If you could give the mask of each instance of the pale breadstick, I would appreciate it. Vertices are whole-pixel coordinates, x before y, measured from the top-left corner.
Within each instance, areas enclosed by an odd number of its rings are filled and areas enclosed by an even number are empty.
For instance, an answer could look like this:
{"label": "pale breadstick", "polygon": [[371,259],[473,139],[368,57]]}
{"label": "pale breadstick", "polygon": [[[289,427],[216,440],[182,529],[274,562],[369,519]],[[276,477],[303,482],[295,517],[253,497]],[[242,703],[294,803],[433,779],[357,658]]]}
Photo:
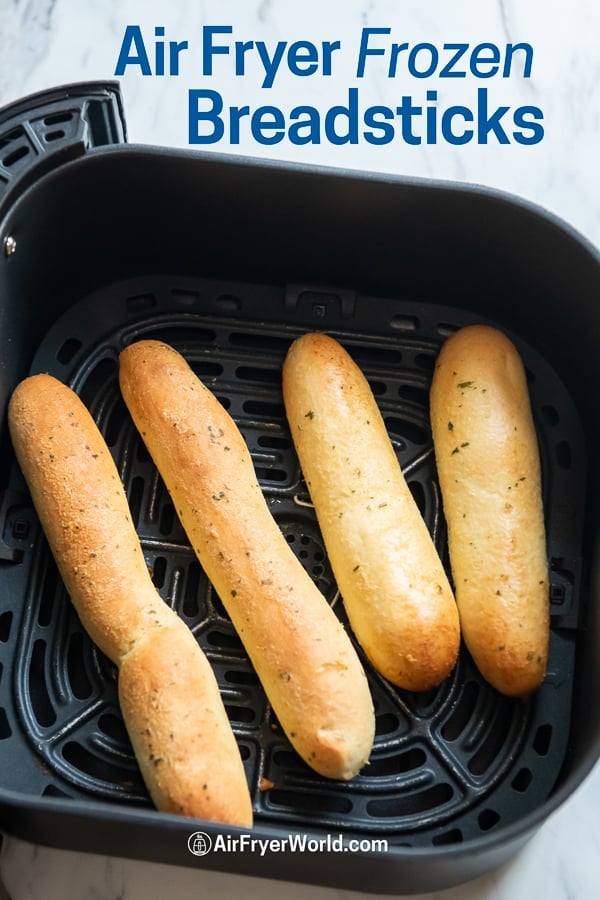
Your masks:
{"label": "pale breadstick", "polygon": [[366,676],[347,633],[294,554],[268,508],[257,479],[249,451],[238,427],[213,394],[199,381],[183,357],[171,347],[158,341],[140,341],[123,350],[120,359],[120,382],[124,399],[174,502],[178,514],[200,562],[219,595],[243,643],[285,733],[301,757],[320,774],[333,778],[350,779],[367,763],[374,736],[374,712]]}
{"label": "pale breadstick", "polygon": [[476,324],[459,330],[444,343],[435,368],[431,392],[431,418],[438,471],[448,532],[450,558],[464,639],[483,676],[499,690],[507,695],[526,696],[539,687],[546,671],[549,636],[549,587],[539,454],[524,368],[513,343],[497,329]]}
{"label": "pale breadstick", "polygon": [[357,365],[337,341],[323,333],[309,333],[292,343],[283,368],[284,399],[290,428],[332,566],[353,631],[375,668],[394,684],[415,691],[433,688],[449,675],[456,661],[460,639],[458,615],[450,585],[428,530],[409,489],[368,382]]}
{"label": "pale breadstick", "polygon": [[252,808],[243,765],[211,667],[188,627],[161,599],[152,583],[130,515],[126,496],[112,456],[88,410],[72,390],[49,375],[35,375],[22,382],[13,393],[9,407],[9,425],[13,444],[41,523],[65,585],[84,627],[98,646],[119,667],[118,688],[123,716],[145,783],[158,810],[246,826],[252,824]]}

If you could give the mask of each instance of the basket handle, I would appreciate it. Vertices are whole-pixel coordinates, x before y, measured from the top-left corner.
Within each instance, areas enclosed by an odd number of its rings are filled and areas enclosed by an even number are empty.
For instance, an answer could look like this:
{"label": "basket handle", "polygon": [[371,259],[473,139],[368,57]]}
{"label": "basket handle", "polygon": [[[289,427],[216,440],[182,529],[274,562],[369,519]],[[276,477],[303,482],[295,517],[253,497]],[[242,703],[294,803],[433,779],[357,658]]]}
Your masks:
{"label": "basket handle", "polygon": [[82,154],[91,147],[127,142],[126,127],[121,93],[118,82],[105,81],[77,83],[54,88],[34,94],[0,109],[0,214],[14,198],[39,177],[57,166]]}

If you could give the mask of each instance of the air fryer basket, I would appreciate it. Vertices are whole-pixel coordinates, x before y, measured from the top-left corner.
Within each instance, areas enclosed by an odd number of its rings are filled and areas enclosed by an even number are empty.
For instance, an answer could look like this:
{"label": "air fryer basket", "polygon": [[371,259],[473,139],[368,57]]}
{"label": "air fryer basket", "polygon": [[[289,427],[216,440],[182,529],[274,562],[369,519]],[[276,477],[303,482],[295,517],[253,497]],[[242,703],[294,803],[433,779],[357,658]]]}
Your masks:
{"label": "air fryer basket", "polygon": [[[56,571],[2,425],[3,480],[0,561],[0,809],[2,827],[18,835],[54,845],[372,891],[401,892],[429,890],[466,880],[507,859],[584,776],[597,757],[599,723],[592,713],[598,682],[593,605],[586,599],[596,577],[597,486],[585,463],[598,431],[597,401],[584,389],[597,360],[599,262],[593,250],[559,223],[515,200],[482,190],[124,146],[106,147],[124,128],[98,128],[98,103],[114,103],[114,87],[85,92],[51,95],[51,112],[33,114],[37,121],[83,126],[64,133],[67,148],[7,186],[0,235],[6,249],[0,270],[3,416],[10,389],[29,372],[48,371],[75,388],[92,411],[118,464],[153,579],[161,595],[187,621],[214,666],[246,768],[254,802],[257,837],[283,838],[292,833],[387,839],[388,852],[255,854],[216,852],[198,859],[188,852],[187,839],[194,830],[236,837],[238,830],[158,814],[150,804],[118,711],[115,668],[86,637]],[[377,736],[369,765],[350,784],[327,781],[306,768],[285,739],[219,599],[201,569],[118,392],[118,351],[134,340],[154,336],[180,350],[237,421],[248,443],[267,501],[290,545],[343,620],[343,610],[287,428],[281,395],[281,364],[290,342],[308,329],[324,329],[344,343],[371,382],[409,485],[446,563],[445,533],[428,421],[428,387],[440,343],[456,328],[475,321],[496,323],[515,340],[526,365],[541,454],[551,576],[552,637],[548,675],[541,689],[527,702],[505,699],[484,682],[464,649],[454,672],[439,689],[419,696],[395,689],[365,663],[376,708]],[[11,122],[12,144],[29,138],[30,103]],[[581,357],[574,366],[571,341],[577,340]]]}

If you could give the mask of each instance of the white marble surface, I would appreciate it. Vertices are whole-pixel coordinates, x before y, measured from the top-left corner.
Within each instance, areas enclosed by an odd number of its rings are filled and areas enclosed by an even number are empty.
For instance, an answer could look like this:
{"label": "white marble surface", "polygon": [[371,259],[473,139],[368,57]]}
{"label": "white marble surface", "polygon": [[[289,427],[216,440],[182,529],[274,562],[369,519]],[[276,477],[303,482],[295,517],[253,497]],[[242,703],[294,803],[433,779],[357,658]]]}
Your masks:
{"label": "white marble surface", "polygon": [[[600,7],[595,0],[574,0],[569,4],[555,0],[401,0],[203,0],[0,0],[0,105],[45,88],[72,81],[112,78],[125,26],[136,23],[152,38],[155,26],[164,26],[166,39],[190,42],[177,77],[147,77],[130,70],[121,78],[130,142],[187,147],[187,91],[205,86],[219,90],[227,104],[258,106],[267,103],[289,109],[298,104],[311,104],[323,111],[345,99],[349,87],[357,85],[353,68],[361,27],[391,27],[393,41],[428,41],[440,47],[444,42],[530,42],[535,52],[531,78],[414,82],[386,77],[384,66],[373,63],[360,85],[361,103],[396,106],[402,94],[438,88],[440,105],[472,104],[478,86],[486,86],[497,104],[538,106],[544,113],[545,139],[533,146],[470,143],[455,147],[445,144],[409,146],[397,141],[383,147],[318,145],[298,148],[285,141],[269,148],[246,137],[234,148],[224,139],[211,150],[486,184],[518,194],[555,212],[600,247],[600,182],[597,165],[600,142]],[[332,900],[359,895],[330,890],[282,885],[224,875],[34,847],[7,837],[2,848],[0,871],[12,900],[64,898],[181,898],[194,896],[263,898],[280,897]],[[436,894],[442,900],[518,900],[537,894],[549,900],[591,900],[598,896],[596,862],[600,841],[600,771],[598,767],[575,794],[547,823],[519,855],[502,869],[467,886]],[[203,24],[225,24],[233,26],[232,40],[264,40],[269,46],[280,40],[341,40],[331,77],[297,77],[280,72],[271,90],[261,89],[258,67],[250,70],[244,78],[234,76],[231,58],[218,58],[219,76],[203,80],[200,73],[199,38]]]}

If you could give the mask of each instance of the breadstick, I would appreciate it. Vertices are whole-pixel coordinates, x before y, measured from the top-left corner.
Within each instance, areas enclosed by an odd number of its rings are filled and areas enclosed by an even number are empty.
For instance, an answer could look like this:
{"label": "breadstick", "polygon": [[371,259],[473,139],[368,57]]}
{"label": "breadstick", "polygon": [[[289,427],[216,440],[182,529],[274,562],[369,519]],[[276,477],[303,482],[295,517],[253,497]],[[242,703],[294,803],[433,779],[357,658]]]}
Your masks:
{"label": "breadstick", "polygon": [[357,365],[338,342],[324,334],[309,333],[292,343],[283,368],[284,399],[291,432],[333,569],[353,631],[374,667],[390,681],[406,690],[421,691],[437,686],[451,672],[458,654],[460,638],[457,609],[447,577],[428,530],[409,489],[368,382]]}
{"label": "breadstick", "polygon": [[81,622],[98,647],[117,665],[119,698],[126,727],[149,793],[158,810],[246,826],[252,824],[252,809],[244,769],[212,669],[188,627],[160,598],[151,580],[130,515],[126,496],[112,456],[88,410],[72,390],[49,375],[34,375],[19,384],[9,403],[9,426],[14,448],[56,563]]}
{"label": "breadstick", "polygon": [[431,418],[438,471],[448,532],[450,560],[464,639],[484,678],[506,695],[527,696],[539,686],[546,671],[549,636],[549,587],[539,454],[524,368],[515,347],[499,330],[476,324],[459,330],[444,343],[435,368],[431,392]]}
{"label": "breadstick", "polygon": [[172,498],[178,514],[200,562],[219,595],[248,654],[283,729],[296,751],[314,770],[327,777],[350,780],[368,760],[374,736],[374,712],[366,676],[347,633],[294,554],[270,512],[259,485],[248,448],[232,418],[175,349],[158,341],[140,341],[123,350],[120,359],[120,382],[124,399]]}

